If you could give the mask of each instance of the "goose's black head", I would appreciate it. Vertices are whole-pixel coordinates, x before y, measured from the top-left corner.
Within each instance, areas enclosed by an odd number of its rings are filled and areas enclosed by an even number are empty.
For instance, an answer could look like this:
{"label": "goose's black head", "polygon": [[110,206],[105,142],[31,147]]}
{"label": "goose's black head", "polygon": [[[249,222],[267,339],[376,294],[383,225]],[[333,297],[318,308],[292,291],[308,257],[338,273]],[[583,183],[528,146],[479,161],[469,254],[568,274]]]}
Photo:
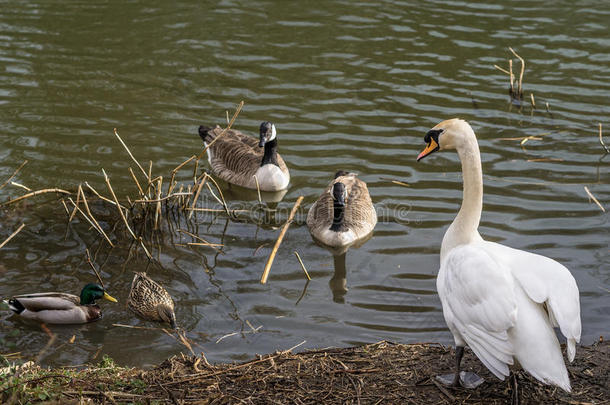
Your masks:
{"label": "goose's black head", "polygon": [[275,140],[276,136],[276,129],[273,123],[266,121],[261,123],[260,128],[260,136],[259,147],[263,147],[267,143]]}
{"label": "goose's black head", "polygon": [[344,184],[340,182],[336,182],[333,186],[332,193],[333,200],[335,205],[339,205],[343,206],[346,204],[347,200],[347,192],[346,188]]}

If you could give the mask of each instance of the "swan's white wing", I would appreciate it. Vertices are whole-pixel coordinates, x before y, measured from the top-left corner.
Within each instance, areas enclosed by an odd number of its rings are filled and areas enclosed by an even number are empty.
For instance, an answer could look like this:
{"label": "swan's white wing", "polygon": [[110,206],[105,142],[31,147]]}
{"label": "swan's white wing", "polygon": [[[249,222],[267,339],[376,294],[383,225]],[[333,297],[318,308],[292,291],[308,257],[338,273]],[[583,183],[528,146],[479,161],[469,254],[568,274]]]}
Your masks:
{"label": "swan's white wing", "polygon": [[514,350],[506,332],[516,323],[517,307],[514,291],[514,283],[508,268],[500,265],[477,244],[459,246],[450,251],[441,265],[437,282],[437,287],[443,306],[444,317],[453,333],[457,332],[489,370],[501,379],[509,375],[508,365],[513,364]]}
{"label": "swan's white wing", "polygon": [[547,257],[520,250],[514,249],[500,244],[484,241],[484,246],[488,253],[498,261],[506,264],[513,275],[530,298],[537,303],[546,303],[551,323],[559,328],[568,341],[568,359],[573,362],[575,354],[575,343],[580,341],[581,329],[579,291],[573,276],[567,268],[556,261]]}

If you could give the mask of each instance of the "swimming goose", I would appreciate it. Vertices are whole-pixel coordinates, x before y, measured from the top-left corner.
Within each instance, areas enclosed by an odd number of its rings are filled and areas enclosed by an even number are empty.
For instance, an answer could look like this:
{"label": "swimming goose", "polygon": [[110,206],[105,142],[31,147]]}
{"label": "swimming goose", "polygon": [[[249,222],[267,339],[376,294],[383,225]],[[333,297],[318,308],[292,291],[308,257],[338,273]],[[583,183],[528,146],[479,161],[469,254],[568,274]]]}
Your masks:
{"label": "swimming goose", "polygon": [[[263,122],[260,126],[259,140],[232,129],[216,141],[207,150],[208,160],[214,173],[219,177],[229,183],[251,189],[257,189],[255,174],[261,191],[277,191],[287,189],[290,178],[288,169],[284,161],[277,152],[277,135],[275,125],[270,122]],[[199,134],[206,146],[222,133],[223,129],[218,125],[214,128],[199,126]]]}
{"label": "swimming goose", "polygon": [[50,324],[81,324],[91,322],[101,318],[102,314],[100,307],[95,304],[95,300],[103,298],[112,302],[117,302],[115,298],[111,297],[99,284],[87,284],[81,291],[80,298],[72,294],[57,292],[38,293],[21,295],[13,297],[6,302],[11,310],[23,318],[34,320]]}
{"label": "swimming goose", "polygon": [[556,385],[569,393],[570,383],[560,346],[553,327],[558,327],[567,339],[567,356],[571,362],[575,357],[575,343],[580,341],[581,330],[579,290],[569,269],[552,259],[485,240],[477,233],[482,209],[483,185],[480,155],[476,137],[470,125],[461,119],[451,119],[439,123],[425,135],[426,148],[417,156],[417,161],[438,150],[456,149],[462,165],[463,179],[463,202],[456,217],[442,239],[437,287],[445,320],[454,338],[456,346],[456,374],[436,377],[441,381],[455,386],[460,383],[460,362],[463,354],[464,346],[468,345],[487,368],[502,381],[509,374],[509,367],[516,359],[524,369],[541,382]]}
{"label": "swimming goose", "polygon": [[341,247],[349,245],[358,240],[365,237],[371,233],[377,222],[377,216],[365,183],[356,177],[356,174],[343,171],[339,171],[322,194],[309,210],[306,222],[312,236],[324,244],[333,247]]}
{"label": "swimming goose", "polygon": [[133,279],[128,300],[128,308],[138,315],[145,319],[150,320],[164,322],[168,323],[172,328],[176,329],[176,319],[174,309],[174,303],[170,295],[165,288],[153,280],[144,272],[136,272]]}

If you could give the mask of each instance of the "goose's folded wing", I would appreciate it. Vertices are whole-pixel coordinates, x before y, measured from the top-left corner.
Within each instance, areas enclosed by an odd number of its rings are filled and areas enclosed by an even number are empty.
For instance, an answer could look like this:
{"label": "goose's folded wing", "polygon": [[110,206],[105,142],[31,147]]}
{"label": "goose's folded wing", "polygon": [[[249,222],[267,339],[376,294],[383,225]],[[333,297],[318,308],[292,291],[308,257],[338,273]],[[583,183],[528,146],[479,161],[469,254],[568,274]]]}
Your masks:
{"label": "goose's folded wing", "polygon": [[574,358],[575,352],[575,343],[580,341],[581,329],[579,291],[573,276],[566,267],[554,260],[547,257],[491,242],[484,242],[485,248],[491,255],[504,263],[509,267],[512,274],[532,300],[541,304],[546,304],[550,320],[553,325],[559,327],[562,333],[568,340],[568,357],[571,362]]}
{"label": "goose's folded wing", "polygon": [[45,293],[28,294],[12,297],[18,300],[26,309],[35,312],[43,310],[67,310],[75,307],[80,301],[79,297],[71,294],[54,292]]}
{"label": "goose's folded wing", "polygon": [[509,375],[508,365],[513,364],[514,349],[508,339],[507,330],[516,323],[517,307],[514,291],[514,283],[508,269],[500,265],[482,249],[471,245],[465,245],[451,250],[441,265],[437,285],[447,323],[457,331],[482,362],[500,379]]}

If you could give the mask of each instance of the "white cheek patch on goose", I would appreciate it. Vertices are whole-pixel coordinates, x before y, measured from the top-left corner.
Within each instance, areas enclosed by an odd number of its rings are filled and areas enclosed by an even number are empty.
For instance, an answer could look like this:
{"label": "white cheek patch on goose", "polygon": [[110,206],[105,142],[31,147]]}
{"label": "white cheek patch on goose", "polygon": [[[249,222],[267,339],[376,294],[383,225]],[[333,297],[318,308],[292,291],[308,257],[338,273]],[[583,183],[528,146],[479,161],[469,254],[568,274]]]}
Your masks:
{"label": "white cheek patch on goose", "polygon": [[274,124],[272,124],[272,132],[270,138],[266,141],[268,142],[274,140],[276,137],[276,129]]}

